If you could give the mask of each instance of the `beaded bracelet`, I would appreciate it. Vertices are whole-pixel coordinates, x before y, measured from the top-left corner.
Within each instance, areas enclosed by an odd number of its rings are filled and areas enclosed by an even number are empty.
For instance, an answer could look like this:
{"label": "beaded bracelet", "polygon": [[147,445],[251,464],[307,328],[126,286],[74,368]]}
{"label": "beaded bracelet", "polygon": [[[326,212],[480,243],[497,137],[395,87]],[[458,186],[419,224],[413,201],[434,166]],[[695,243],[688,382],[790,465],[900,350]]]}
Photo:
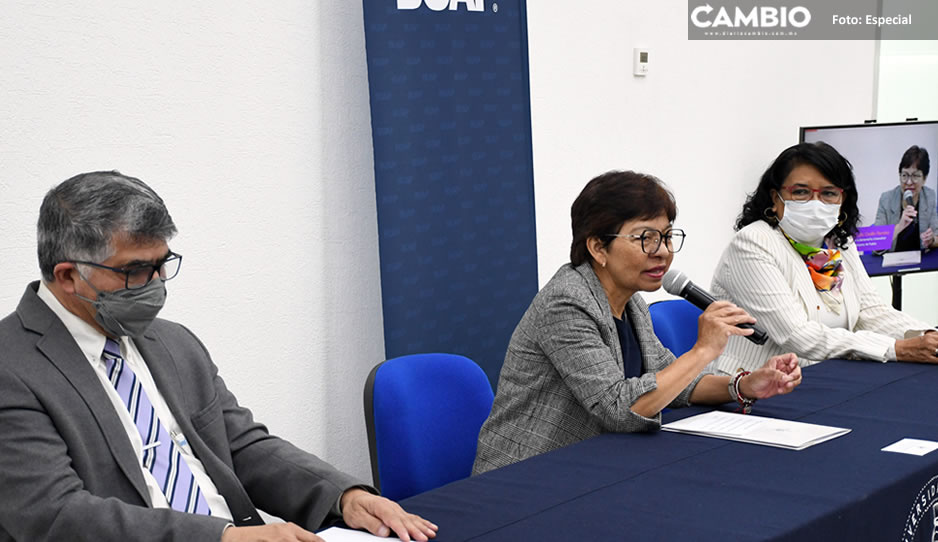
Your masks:
{"label": "beaded bracelet", "polygon": [[739,387],[741,379],[752,373],[749,371],[739,371],[734,377],[732,385],[736,401],[741,407],[737,410],[744,414],[749,414],[751,411],[756,399],[746,398],[741,394]]}

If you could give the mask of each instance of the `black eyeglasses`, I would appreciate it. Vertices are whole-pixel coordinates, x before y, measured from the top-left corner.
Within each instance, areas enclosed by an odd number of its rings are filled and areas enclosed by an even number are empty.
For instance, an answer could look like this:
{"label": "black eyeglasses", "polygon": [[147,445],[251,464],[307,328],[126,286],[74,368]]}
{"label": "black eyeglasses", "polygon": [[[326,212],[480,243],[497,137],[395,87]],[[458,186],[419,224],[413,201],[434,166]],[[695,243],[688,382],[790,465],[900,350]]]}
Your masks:
{"label": "black eyeglasses", "polygon": [[641,240],[642,251],[647,254],[654,254],[658,251],[663,239],[665,246],[669,252],[675,253],[681,250],[686,236],[682,229],[672,229],[665,233],[658,230],[646,229],[640,234],[607,234],[606,237],[621,237]]}
{"label": "black eyeglasses", "polygon": [[170,252],[163,260],[155,264],[143,264],[120,268],[112,267],[93,262],[83,261],[71,261],[71,263],[82,264],[108,270],[125,275],[125,288],[133,290],[143,288],[151,282],[155,274],[164,282],[173,278],[178,274],[181,266],[182,255]]}

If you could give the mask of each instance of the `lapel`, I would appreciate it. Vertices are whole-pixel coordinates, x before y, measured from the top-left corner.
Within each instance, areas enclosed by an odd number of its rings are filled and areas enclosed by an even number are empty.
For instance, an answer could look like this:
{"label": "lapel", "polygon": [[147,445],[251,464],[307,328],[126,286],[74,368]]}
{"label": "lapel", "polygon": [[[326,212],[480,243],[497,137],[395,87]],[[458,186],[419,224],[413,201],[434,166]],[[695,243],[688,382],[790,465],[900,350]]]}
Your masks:
{"label": "lapel", "polygon": [[144,360],[153,378],[157,388],[162,396],[183,432],[187,435],[193,433],[188,414],[191,410],[185,403],[185,399],[180,392],[182,385],[175,359],[151,327],[141,338],[134,338],[134,343]]}
{"label": "lapel", "polygon": [[[810,274],[802,257],[793,248],[780,230],[775,230],[776,239],[780,245],[779,250],[788,255],[789,269],[792,279],[792,285],[800,298],[807,317],[811,321],[818,321],[818,311],[816,307],[820,301]],[[853,295],[853,282],[850,278],[855,274],[847,253],[847,249],[842,249],[841,254],[843,265],[844,280],[842,284],[842,291],[849,330],[853,328],[858,318],[859,308],[857,297]]]}
{"label": "lapel", "polygon": [[641,352],[643,370],[647,370],[648,362],[645,361],[654,359],[657,354],[655,347],[657,341],[657,337],[654,333],[653,328],[649,329],[650,322],[645,319],[649,318],[647,310],[642,310],[639,305],[639,294],[637,293],[627,302],[625,310],[629,314]]}
{"label": "lapel", "polygon": [[844,276],[841,288],[842,296],[844,300],[844,306],[848,322],[848,330],[854,330],[859,317],[860,308],[859,303],[859,296],[854,294],[855,280],[852,279],[862,272],[866,271],[855,269],[852,258],[847,256],[848,250],[853,250],[853,240],[847,248],[841,250],[843,266],[842,272]]}
{"label": "lapel", "polygon": [[40,335],[36,344],[38,349],[65,378],[82,398],[100,430],[104,436],[114,460],[139,493],[144,502],[150,504],[149,494],[137,458],[124,429],[98,377],[64,325],[37,295],[38,281],[29,285],[17,308],[17,312],[24,327]]}
{"label": "lapel", "polygon": [[575,270],[583,277],[595,300],[603,317],[602,323],[604,327],[604,336],[609,338],[610,347],[617,363],[620,369],[624,371],[624,362],[622,358],[622,351],[609,302],[608,297],[598,278],[593,270],[589,260],[576,267]]}
{"label": "lapel", "polygon": [[135,338],[134,342],[145,362],[164,400],[175,418],[178,425],[218,491],[225,499],[236,525],[261,525],[263,521],[234,471],[208,446],[192,425],[191,414],[199,405],[189,404],[182,384],[184,380],[180,374],[180,364],[195,362],[193,360],[181,359],[174,356],[156,330],[152,327],[139,338]]}

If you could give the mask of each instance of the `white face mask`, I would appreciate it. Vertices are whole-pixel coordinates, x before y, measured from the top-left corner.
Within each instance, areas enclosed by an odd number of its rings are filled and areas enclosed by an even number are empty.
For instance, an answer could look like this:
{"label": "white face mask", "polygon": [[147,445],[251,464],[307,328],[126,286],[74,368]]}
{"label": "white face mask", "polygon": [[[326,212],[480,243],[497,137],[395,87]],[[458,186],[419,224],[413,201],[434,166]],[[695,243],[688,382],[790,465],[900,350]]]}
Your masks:
{"label": "white face mask", "polygon": [[813,199],[806,201],[800,201],[784,200],[784,214],[779,224],[784,233],[796,241],[806,245],[820,248],[825,238],[832,229],[837,225],[840,212],[840,204],[826,204],[818,200]]}

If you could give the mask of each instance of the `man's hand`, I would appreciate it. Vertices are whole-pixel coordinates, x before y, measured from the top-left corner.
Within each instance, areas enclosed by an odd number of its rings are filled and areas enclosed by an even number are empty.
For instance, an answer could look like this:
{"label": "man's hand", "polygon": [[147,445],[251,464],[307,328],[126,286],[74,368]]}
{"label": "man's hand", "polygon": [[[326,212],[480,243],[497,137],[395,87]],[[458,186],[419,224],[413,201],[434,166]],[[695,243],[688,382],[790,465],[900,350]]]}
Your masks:
{"label": "man's hand", "polygon": [[292,523],[275,523],[261,526],[241,527],[230,527],[225,530],[220,542],[324,542],[322,538],[311,532],[307,531]]}
{"label": "man's hand", "polygon": [[436,536],[437,526],[419,516],[405,512],[397,503],[383,497],[373,495],[359,488],[353,488],[346,491],[341,498],[341,507],[344,521],[349,527],[358,529],[363,528],[377,536],[386,537],[393,533],[406,542],[412,539],[421,542],[425,542]]}
{"label": "man's hand", "polygon": [[739,384],[742,395],[747,398],[756,399],[762,399],[788,393],[801,383],[801,371],[796,354],[789,353],[770,358],[762,367],[743,377]]}

